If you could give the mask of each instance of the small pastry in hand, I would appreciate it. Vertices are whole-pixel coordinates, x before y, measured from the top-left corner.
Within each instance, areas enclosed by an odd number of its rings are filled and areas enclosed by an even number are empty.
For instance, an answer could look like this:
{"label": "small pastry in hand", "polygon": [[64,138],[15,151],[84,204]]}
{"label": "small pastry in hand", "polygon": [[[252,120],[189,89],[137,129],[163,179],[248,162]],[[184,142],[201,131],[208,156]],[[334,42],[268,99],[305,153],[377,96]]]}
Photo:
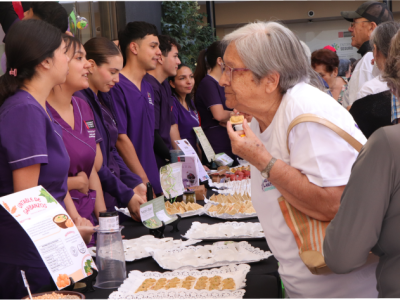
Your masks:
{"label": "small pastry in hand", "polygon": [[[243,125],[242,125],[244,120],[244,116],[242,115],[233,115],[232,117],[231,115],[230,121],[234,130],[237,131],[243,131]],[[241,136],[245,136],[243,133]]]}

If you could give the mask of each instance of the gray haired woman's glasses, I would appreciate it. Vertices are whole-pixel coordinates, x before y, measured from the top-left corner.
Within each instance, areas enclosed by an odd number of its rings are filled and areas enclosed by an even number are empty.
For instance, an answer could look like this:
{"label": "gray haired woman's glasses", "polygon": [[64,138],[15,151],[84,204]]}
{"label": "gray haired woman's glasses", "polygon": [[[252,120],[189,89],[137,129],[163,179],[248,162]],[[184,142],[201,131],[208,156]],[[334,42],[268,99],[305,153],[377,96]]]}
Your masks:
{"label": "gray haired woman's glasses", "polygon": [[222,73],[226,72],[227,77],[230,79],[229,83],[233,82],[232,81],[232,73],[235,71],[250,71],[250,69],[246,68],[232,68],[224,64],[224,62],[222,62],[220,66],[221,66]]}

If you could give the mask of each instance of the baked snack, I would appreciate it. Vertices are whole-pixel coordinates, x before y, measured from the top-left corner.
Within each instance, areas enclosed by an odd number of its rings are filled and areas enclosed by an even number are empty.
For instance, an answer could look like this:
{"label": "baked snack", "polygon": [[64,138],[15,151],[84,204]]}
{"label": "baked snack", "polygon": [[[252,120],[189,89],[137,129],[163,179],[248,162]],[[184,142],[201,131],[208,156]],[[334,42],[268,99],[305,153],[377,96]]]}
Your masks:
{"label": "baked snack", "polygon": [[242,115],[233,115],[230,117],[230,121],[232,125],[235,125],[242,124],[244,120],[244,116]]}
{"label": "baked snack", "polygon": [[176,202],[172,203],[172,204],[168,201],[166,202],[165,203],[166,210],[170,215],[174,214],[183,213],[190,211],[194,211],[202,208],[204,207],[196,203],[192,203]]}

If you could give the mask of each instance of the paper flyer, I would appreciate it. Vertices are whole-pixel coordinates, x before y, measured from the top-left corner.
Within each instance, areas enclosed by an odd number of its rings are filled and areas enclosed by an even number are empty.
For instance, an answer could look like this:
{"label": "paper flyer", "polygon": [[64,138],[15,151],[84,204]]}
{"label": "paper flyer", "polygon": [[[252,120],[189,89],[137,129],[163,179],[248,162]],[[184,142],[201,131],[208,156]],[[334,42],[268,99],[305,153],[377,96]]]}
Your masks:
{"label": "paper flyer", "polygon": [[157,198],[149,201],[141,205],[140,206],[140,212],[142,223],[148,228],[153,229],[158,228],[162,226],[162,220],[166,225],[176,220],[177,218],[176,216],[172,216],[167,213],[165,206],[164,198],[165,197],[161,196]]}
{"label": "paper flyer", "polygon": [[188,139],[185,139],[181,140],[177,140],[175,141],[179,148],[184,152],[185,156],[195,156],[197,160],[199,175],[200,181],[204,181],[210,179],[210,178],[204,168],[196,152],[191,145],[187,140]]}
{"label": "paper flyer", "polygon": [[195,156],[178,156],[178,161],[182,163],[182,181],[185,188],[197,186],[199,186],[199,175],[197,162]]}
{"label": "paper flyer", "polygon": [[202,128],[203,127],[194,127],[193,129],[198,138],[203,149],[205,155],[206,155],[208,162],[211,162],[213,159],[214,161],[215,153],[204,132]]}
{"label": "paper flyer", "polygon": [[68,214],[60,204],[42,186],[38,186],[0,198],[0,203],[14,218],[22,227],[30,237],[37,249],[42,259],[58,288],[61,289],[69,285],[68,277],[72,277],[75,282],[92,275],[91,267],[97,269],[78,230]]}
{"label": "paper flyer", "polygon": [[183,194],[185,190],[182,181],[182,163],[179,162],[167,165],[160,168],[160,181],[164,196],[168,199],[174,198],[178,196]]}

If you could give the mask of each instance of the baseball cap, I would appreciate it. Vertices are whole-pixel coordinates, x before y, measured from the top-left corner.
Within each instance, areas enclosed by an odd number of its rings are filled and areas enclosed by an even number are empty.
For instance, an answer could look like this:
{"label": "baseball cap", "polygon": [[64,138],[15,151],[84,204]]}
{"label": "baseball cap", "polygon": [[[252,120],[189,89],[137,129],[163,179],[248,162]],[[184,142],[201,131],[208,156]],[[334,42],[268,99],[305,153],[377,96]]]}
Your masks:
{"label": "baseball cap", "polygon": [[358,7],[356,11],[342,11],[341,16],[351,23],[354,19],[361,18],[365,18],[372,22],[374,22],[378,25],[383,22],[389,21],[393,21],[393,15],[384,3],[376,2],[369,1],[364,3]]}

